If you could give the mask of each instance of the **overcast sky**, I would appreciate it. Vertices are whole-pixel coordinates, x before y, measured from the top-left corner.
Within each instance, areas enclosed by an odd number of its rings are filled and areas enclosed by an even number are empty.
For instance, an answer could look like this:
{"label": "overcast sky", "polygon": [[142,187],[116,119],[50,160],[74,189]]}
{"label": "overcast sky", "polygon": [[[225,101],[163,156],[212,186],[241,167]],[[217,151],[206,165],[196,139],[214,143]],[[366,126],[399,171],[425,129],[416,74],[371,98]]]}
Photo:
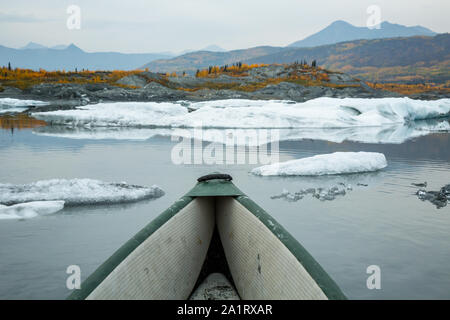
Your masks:
{"label": "overcast sky", "polygon": [[[383,0],[379,1],[353,0],[315,0],[311,1],[291,0],[120,0],[26,0],[0,0],[0,45],[12,47],[21,47],[31,41],[49,46],[73,43],[87,51],[152,52],[173,51],[177,52],[187,49],[199,49],[215,43],[228,50],[262,45],[285,46],[320,30],[336,20],[344,20],[358,26],[365,26],[368,18],[367,7],[375,4],[381,8],[381,20],[410,26],[421,25],[440,33],[450,31],[450,0]],[[69,15],[66,11],[69,5],[77,5],[81,10],[81,29],[69,30],[66,25]]]}

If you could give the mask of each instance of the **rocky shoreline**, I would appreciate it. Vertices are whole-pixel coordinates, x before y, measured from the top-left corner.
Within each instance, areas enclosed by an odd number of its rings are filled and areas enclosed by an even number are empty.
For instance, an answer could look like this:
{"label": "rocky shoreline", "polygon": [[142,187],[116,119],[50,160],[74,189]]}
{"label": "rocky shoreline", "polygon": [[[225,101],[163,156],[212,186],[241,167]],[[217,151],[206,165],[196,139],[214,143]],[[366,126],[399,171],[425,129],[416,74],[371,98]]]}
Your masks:
{"label": "rocky shoreline", "polygon": [[[23,90],[11,87],[3,87],[0,98],[5,97],[21,99],[30,99],[48,101],[50,105],[35,107],[34,111],[46,111],[62,109],[71,109],[78,106],[101,102],[139,101],[169,102],[182,100],[191,101],[207,101],[225,99],[280,100],[287,100],[302,102],[319,97],[350,98],[369,98],[400,97],[405,96],[395,92],[371,88],[364,82],[342,73],[327,72],[328,79],[326,85],[304,85],[290,81],[286,81],[289,71],[286,66],[276,65],[271,65],[252,69],[243,77],[234,77],[223,74],[213,78],[198,78],[194,76],[170,77],[150,72],[144,72],[124,77],[118,80],[116,84],[100,83],[81,84],[77,83],[42,83]],[[413,99],[432,100],[450,97],[447,93],[432,91],[408,96]],[[244,90],[249,86],[256,86],[255,90]],[[270,83],[271,79],[282,79],[275,83]]]}

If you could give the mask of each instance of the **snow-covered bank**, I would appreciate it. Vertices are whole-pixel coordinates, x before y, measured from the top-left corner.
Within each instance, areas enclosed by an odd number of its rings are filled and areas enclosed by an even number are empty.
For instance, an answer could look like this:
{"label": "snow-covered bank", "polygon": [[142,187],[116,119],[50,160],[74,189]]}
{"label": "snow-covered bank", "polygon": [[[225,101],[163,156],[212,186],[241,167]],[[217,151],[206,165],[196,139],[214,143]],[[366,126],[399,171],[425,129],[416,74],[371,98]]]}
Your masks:
{"label": "snow-covered bank", "polygon": [[0,107],[21,107],[36,106],[40,106],[47,105],[50,103],[37,100],[26,100],[10,98],[0,98]]}
{"label": "snow-covered bank", "polygon": [[12,107],[4,108],[0,107],[0,114],[7,113],[20,113],[25,111],[29,108]]}
{"label": "snow-covered bank", "polygon": [[364,152],[335,152],[337,153],[318,155],[311,157],[293,160],[285,162],[272,164],[254,168],[251,172],[256,175],[267,176],[307,176],[345,174],[376,171],[384,168],[388,165],[385,157],[382,153]]}
{"label": "snow-covered bank", "polygon": [[185,102],[169,103],[139,102],[102,103],[80,107],[74,110],[64,110],[35,113],[31,114],[36,118],[56,124],[74,126],[107,127],[196,127],[201,126],[205,128],[343,128],[369,126],[377,126],[408,123],[412,121],[444,117],[450,117],[450,99],[444,99],[432,101],[424,101],[405,98],[387,98],[373,99],[351,98],[340,99],[336,98],[318,98],[302,103],[296,103],[289,101],[243,100],[235,99],[206,102],[192,103],[187,106],[193,111],[189,113]]}
{"label": "snow-covered bank", "polygon": [[47,215],[55,213],[63,209],[65,201],[32,201],[34,202],[29,202],[12,205],[10,206],[0,205],[0,220],[21,219],[27,219],[32,218],[43,215]]}
{"label": "snow-covered bank", "polygon": [[33,106],[41,106],[48,105],[48,103],[46,102],[35,100],[26,100],[10,98],[0,98],[0,114],[2,113],[11,112],[9,113],[16,112],[14,113],[22,112],[28,109],[28,107]]}
{"label": "snow-covered bank", "polygon": [[0,184],[0,204],[10,205],[33,201],[43,201],[64,200],[66,205],[110,204],[136,201],[153,198],[158,198],[164,195],[164,191],[157,186],[147,187],[125,184],[127,183],[108,183],[96,180],[88,179],[73,179],[69,180],[61,179],[39,181],[34,183],[18,185],[10,184]]}

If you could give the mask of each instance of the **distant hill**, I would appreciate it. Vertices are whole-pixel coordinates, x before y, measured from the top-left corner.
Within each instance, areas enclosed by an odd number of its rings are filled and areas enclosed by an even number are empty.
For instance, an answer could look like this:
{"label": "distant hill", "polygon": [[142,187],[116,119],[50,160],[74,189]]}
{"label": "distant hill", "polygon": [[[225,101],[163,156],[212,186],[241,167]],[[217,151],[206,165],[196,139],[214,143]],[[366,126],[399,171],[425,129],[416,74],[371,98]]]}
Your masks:
{"label": "distant hill", "polygon": [[349,41],[364,39],[374,39],[400,37],[423,36],[434,36],[436,33],[422,26],[416,26],[410,27],[397,24],[393,24],[388,22],[382,22],[379,29],[370,29],[366,27],[358,27],[344,21],[339,20],[334,22],[322,30],[302,40],[290,44],[289,47],[312,47]]}
{"label": "distant hill", "polygon": [[54,48],[49,48],[30,41],[28,45],[20,49],[16,49],[0,46],[0,65],[6,65],[10,62],[13,67],[25,68],[37,70],[41,68],[48,70],[73,70],[76,68],[79,70],[85,69],[94,70],[130,70],[135,69],[150,61],[158,59],[162,59],[170,57],[169,55],[155,53],[129,54],[113,52],[100,52],[90,53],[84,51],[73,44],[66,46],[61,45]]}
{"label": "distant hill", "polygon": [[275,53],[246,60],[243,62],[250,63],[290,63],[305,60],[309,62],[317,59],[318,65],[332,70],[345,72],[364,79],[374,81],[405,81],[420,82],[424,81],[445,82],[450,79],[450,34],[446,33],[432,37],[422,36],[398,38],[367,40],[359,40],[309,48],[290,48]]}
{"label": "distant hill", "polygon": [[227,51],[227,50],[217,45],[213,44],[214,45],[210,45],[200,50],[202,51],[206,51],[219,52],[223,52]]}
{"label": "distant hill", "polygon": [[221,65],[230,64],[241,61],[267,55],[273,54],[284,50],[284,48],[280,47],[261,46],[247,49],[236,50],[224,52],[198,51],[189,53],[170,59],[155,60],[142,66],[141,68],[149,68],[151,71],[158,72],[187,71],[194,71],[198,69],[202,69],[212,65]]}
{"label": "distant hill", "polygon": [[70,45],[56,45],[49,48],[51,49],[55,49],[60,50],[65,49]]}
{"label": "distant hill", "polygon": [[183,55],[189,53],[201,51],[221,52],[226,52],[227,50],[217,45],[213,44],[214,45],[210,45],[199,50],[194,50],[190,49],[184,50],[177,54],[171,54],[174,56],[178,56]]}
{"label": "distant hill", "polygon": [[33,42],[29,42],[28,44],[18,49],[45,49],[48,48],[40,44]]}
{"label": "distant hill", "polygon": [[18,48],[22,50],[31,49],[55,49],[62,50],[60,49],[65,49],[70,45],[57,45],[49,47],[42,45],[38,43],[32,42],[30,42],[25,46]]}

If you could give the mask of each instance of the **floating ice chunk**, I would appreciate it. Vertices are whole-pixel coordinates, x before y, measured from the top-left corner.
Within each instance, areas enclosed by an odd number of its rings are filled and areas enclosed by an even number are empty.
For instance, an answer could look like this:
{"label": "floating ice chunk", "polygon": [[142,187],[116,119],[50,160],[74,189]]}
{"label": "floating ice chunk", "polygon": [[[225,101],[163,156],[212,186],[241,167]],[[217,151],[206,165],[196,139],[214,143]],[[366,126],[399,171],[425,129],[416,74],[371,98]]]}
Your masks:
{"label": "floating ice chunk", "polygon": [[[450,184],[448,184],[444,186],[438,191],[428,191],[424,189],[419,189],[416,193],[416,194],[420,200],[424,201],[428,201],[435,205],[437,209],[439,209],[445,207],[450,200]],[[417,186],[420,184],[412,184]],[[424,184],[426,188],[426,181]]]}
{"label": "floating ice chunk", "polygon": [[63,179],[53,179],[40,181],[33,183],[20,185],[8,184],[0,184],[0,203],[9,205],[14,204],[32,201],[64,200],[67,205],[107,204],[130,202],[153,198],[158,198],[164,195],[164,191],[157,186],[147,187],[126,184],[124,183],[108,183],[96,180],[88,179],[73,179],[69,180]]}
{"label": "floating ice chunk", "polygon": [[365,152],[335,152],[337,153],[317,155],[312,157],[293,160],[285,162],[267,165],[253,169],[251,172],[256,175],[267,176],[272,176],[276,175],[283,176],[290,176],[301,175],[305,176],[320,175],[328,175],[341,174],[356,173],[376,171],[386,167],[387,163],[385,156],[381,153]]}
{"label": "floating ice chunk", "polygon": [[65,202],[63,201],[32,201],[34,202],[29,202],[17,204],[9,206],[0,205],[0,220],[11,219],[27,219],[42,215],[47,215],[55,213],[63,209]]}

